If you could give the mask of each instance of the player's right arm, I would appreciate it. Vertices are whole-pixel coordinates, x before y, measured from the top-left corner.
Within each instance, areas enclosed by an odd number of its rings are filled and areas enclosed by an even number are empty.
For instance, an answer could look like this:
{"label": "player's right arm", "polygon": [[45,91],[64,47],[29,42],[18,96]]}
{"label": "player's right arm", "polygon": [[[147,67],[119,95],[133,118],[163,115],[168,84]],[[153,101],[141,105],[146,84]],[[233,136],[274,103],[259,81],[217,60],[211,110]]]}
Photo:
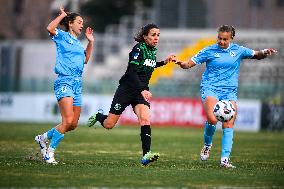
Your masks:
{"label": "player's right arm", "polygon": [[253,57],[251,58],[254,59],[260,60],[265,58],[267,58],[265,57],[270,56],[278,52],[276,51],[278,50],[271,48],[267,48],[269,49],[258,50],[260,51],[253,51],[255,52]]}
{"label": "player's right arm", "polygon": [[200,51],[194,56],[187,61],[177,61],[176,64],[180,66],[180,67],[184,69],[188,69],[193,67],[197,64],[201,64],[208,61],[208,57],[210,56],[210,51],[209,53],[210,47],[206,47],[208,48],[205,48]]}
{"label": "player's right arm", "polygon": [[56,29],[58,26],[60,22],[63,18],[67,16],[67,14],[64,10],[64,8],[62,5],[60,8],[60,15],[55,18],[55,19],[50,22],[46,29],[47,29],[47,30],[52,36],[56,35]]}
{"label": "player's right arm", "polygon": [[177,61],[176,64],[180,66],[180,67],[184,69],[188,69],[195,66],[197,64],[190,59],[187,61]]}
{"label": "player's right arm", "polygon": [[137,72],[138,66],[132,63],[130,63],[128,67],[128,74],[127,72],[128,77],[131,81],[133,86],[135,86],[135,88],[139,91],[140,91],[141,94],[146,101],[150,101],[149,100],[152,96],[151,92],[147,90],[147,89],[142,83],[140,80]]}

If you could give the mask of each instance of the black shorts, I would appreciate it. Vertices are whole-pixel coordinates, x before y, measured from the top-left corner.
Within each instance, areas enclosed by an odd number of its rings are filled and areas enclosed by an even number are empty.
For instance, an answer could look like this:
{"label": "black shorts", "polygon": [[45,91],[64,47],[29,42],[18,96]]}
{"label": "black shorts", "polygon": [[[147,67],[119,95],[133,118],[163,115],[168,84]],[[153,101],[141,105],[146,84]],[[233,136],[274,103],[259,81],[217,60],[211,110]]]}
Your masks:
{"label": "black shorts", "polygon": [[133,109],[137,104],[142,104],[147,105],[150,109],[150,103],[145,100],[141,94],[142,93],[128,86],[123,85],[119,85],[116,91],[112,101],[111,107],[109,113],[111,113],[117,115],[121,115],[127,106],[131,104]]}

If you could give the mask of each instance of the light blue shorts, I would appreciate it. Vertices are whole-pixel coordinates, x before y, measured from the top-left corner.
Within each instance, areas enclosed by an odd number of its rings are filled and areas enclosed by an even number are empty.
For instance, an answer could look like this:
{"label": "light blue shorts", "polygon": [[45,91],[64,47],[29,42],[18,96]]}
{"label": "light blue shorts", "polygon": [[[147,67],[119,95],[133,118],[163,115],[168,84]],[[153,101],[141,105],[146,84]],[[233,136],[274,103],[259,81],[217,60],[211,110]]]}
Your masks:
{"label": "light blue shorts", "polygon": [[82,79],[81,77],[65,76],[58,76],[58,77],[55,81],[54,86],[54,90],[57,101],[60,101],[62,98],[67,97],[72,97],[73,99],[73,106],[81,106],[82,102],[82,97],[81,95],[82,91],[82,87],[81,82],[82,84]]}
{"label": "light blue shorts", "polygon": [[217,89],[205,87],[201,87],[200,91],[202,102],[204,102],[207,96],[211,96],[215,97],[218,101],[222,100],[226,100],[237,101],[237,88],[231,89]]}

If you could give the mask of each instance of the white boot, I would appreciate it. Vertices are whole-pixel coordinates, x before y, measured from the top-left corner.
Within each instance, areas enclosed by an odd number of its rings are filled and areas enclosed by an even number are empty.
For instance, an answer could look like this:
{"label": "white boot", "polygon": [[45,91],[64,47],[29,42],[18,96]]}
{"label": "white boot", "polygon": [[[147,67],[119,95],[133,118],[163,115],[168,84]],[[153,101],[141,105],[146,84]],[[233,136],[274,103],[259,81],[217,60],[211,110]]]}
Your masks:
{"label": "white boot", "polygon": [[54,156],[55,149],[49,147],[46,152],[45,157],[44,155],[44,159],[47,163],[56,165],[57,164],[58,164],[57,160],[56,162]]}
{"label": "white boot", "polygon": [[203,161],[205,161],[209,158],[210,154],[211,146],[213,145],[204,145],[202,149],[201,150],[200,155],[200,159]]}
{"label": "white boot", "polygon": [[226,157],[222,157],[221,160],[220,167],[229,168],[237,168],[231,164],[229,160],[230,159]]}
{"label": "white boot", "polygon": [[44,140],[42,135],[37,135],[35,138],[36,143],[39,145],[41,153],[44,159],[44,157],[46,153],[47,149],[46,142],[48,142]]}

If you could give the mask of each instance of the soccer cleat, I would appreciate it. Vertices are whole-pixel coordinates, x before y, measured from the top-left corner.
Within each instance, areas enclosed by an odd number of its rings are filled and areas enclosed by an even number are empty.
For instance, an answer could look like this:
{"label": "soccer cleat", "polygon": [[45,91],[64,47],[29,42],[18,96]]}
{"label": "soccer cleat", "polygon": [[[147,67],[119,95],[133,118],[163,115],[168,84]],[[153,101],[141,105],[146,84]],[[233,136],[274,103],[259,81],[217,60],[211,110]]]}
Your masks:
{"label": "soccer cleat", "polygon": [[97,119],[96,118],[98,113],[104,114],[102,113],[104,113],[102,109],[99,109],[97,113],[92,115],[92,116],[89,117],[87,124],[88,127],[92,127],[92,125],[95,129],[96,128],[100,127],[100,124],[95,124],[97,123]]}
{"label": "soccer cleat", "polygon": [[44,159],[46,162],[47,163],[55,165],[59,163],[55,160],[54,155],[54,150],[52,150],[49,148],[46,152],[45,157],[44,155]]}
{"label": "soccer cleat", "polygon": [[222,158],[220,165],[220,167],[229,168],[233,168],[231,169],[236,168],[235,166],[231,164],[228,158]]}
{"label": "soccer cleat", "polygon": [[150,163],[156,161],[157,161],[160,156],[160,154],[158,153],[153,153],[150,151],[146,153],[143,157],[141,161],[142,166],[146,166]]}
{"label": "soccer cleat", "polygon": [[37,135],[35,138],[36,143],[39,145],[41,153],[43,157],[43,159],[45,155],[47,150],[46,142],[43,140],[41,135]]}
{"label": "soccer cleat", "polygon": [[211,146],[213,145],[204,145],[202,149],[201,150],[200,155],[200,159],[203,161],[205,161],[209,158],[210,154]]}

